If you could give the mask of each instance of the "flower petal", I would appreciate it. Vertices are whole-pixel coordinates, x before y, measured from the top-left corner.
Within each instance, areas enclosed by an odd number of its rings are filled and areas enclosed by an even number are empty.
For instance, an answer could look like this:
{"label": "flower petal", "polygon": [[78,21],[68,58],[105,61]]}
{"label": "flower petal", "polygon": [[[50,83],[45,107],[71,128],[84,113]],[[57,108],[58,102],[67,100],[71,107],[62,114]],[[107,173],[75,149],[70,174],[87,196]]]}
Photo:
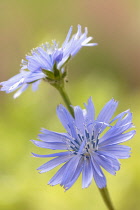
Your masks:
{"label": "flower petal", "polygon": [[121,145],[114,145],[108,146],[109,145],[102,147],[100,147],[100,151],[105,151],[109,153],[107,154],[112,154],[118,158],[121,159],[125,159],[130,157],[130,154],[131,148],[127,146]]}
{"label": "flower petal", "polygon": [[82,178],[82,188],[86,188],[89,187],[90,183],[91,184],[93,176],[92,166],[91,162],[87,157],[84,161],[83,165]]}
{"label": "flower petal", "polygon": [[42,158],[53,157],[62,156],[71,155],[72,153],[68,151],[69,152],[63,152],[51,154],[45,155],[41,155],[33,153],[32,153],[34,157],[38,157]]}
{"label": "flower petal", "polygon": [[[98,170],[99,170],[98,172],[97,170],[93,161],[92,160],[92,164],[93,176],[97,186],[100,188],[102,188],[106,187],[106,179],[100,167],[98,165]],[[99,172],[100,171],[101,176],[100,174],[99,176]],[[97,166],[97,163],[96,164]]]}
{"label": "flower petal", "polygon": [[102,122],[109,123],[109,122],[113,115],[116,110],[116,109],[118,105],[118,103],[113,99],[111,99],[104,107],[99,114],[97,118],[97,121]]}
{"label": "flower petal", "polygon": [[134,130],[123,134],[121,134],[116,136],[112,136],[109,138],[105,140],[100,143],[99,142],[99,147],[108,145],[112,145],[121,143],[129,140],[135,135],[136,131]]}
{"label": "flower petal", "polygon": [[31,140],[35,145],[39,147],[44,148],[55,150],[64,150],[68,149],[68,146],[66,144],[57,142],[52,142],[54,143],[50,142],[45,142],[33,140]]}
{"label": "flower petal", "polygon": [[65,184],[64,186],[65,190],[67,190],[71,188],[72,186],[76,181],[80,175],[82,171],[83,167],[83,159],[81,158],[78,165],[77,166],[77,167],[73,176],[70,181]]}
{"label": "flower petal", "polygon": [[90,154],[91,160],[92,165],[97,174],[102,177],[103,175],[102,171],[99,165],[97,164],[94,154]]}
{"label": "flower petal", "polygon": [[123,134],[124,132],[133,127],[133,124],[131,123],[127,123],[127,124],[117,127],[116,126],[112,126],[103,136],[104,137],[101,137],[99,141],[100,141],[100,143],[107,140],[108,138],[112,137],[112,138],[119,135]]}
{"label": "flower petal", "polygon": [[40,140],[47,142],[56,142],[65,143],[70,140],[71,140],[71,137],[66,133],[61,133],[50,131],[46,129],[42,128],[44,129],[41,130],[42,134],[39,134],[38,137]]}
{"label": "flower petal", "polygon": [[68,156],[63,156],[57,157],[49,161],[38,168],[37,170],[41,170],[40,173],[48,172],[49,171],[61,164],[70,160],[73,156],[74,155],[66,155]]}
{"label": "flower petal", "polygon": [[28,84],[24,84],[14,95],[13,98],[16,98],[20,96],[22,92],[23,92],[27,89],[29,85]]}
{"label": "flower petal", "polygon": [[86,104],[84,104],[87,111],[86,116],[86,120],[88,124],[91,123],[93,123],[95,119],[95,110],[92,100],[91,96],[88,100],[88,103]]}
{"label": "flower petal", "polygon": [[35,82],[32,84],[32,90],[35,91],[37,90],[38,86],[39,85],[41,81],[39,80]]}
{"label": "flower petal", "polygon": [[130,110],[127,110],[119,114],[114,118],[112,120],[110,123],[110,124],[116,120],[118,120],[116,124],[116,126],[120,126],[129,122],[131,122],[132,118],[132,113],[131,115]]}
{"label": "flower petal", "polygon": [[[116,160],[114,157],[110,158],[109,159],[107,155],[107,157],[103,155],[97,155],[99,154],[97,151],[97,154],[95,158],[98,164],[105,169],[105,170],[114,175],[116,174],[116,169],[118,169],[119,171],[120,165],[118,161],[116,161]],[[118,166],[116,168],[116,162],[117,162]]]}
{"label": "flower petal", "polygon": [[78,155],[74,156],[74,157],[70,159],[69,163],[68,163],[63,175],[63,180],[62,178],[61,186],[64,186],[70,181],[74,174],[76,170],[78,165],[81,158],[81,155]]}
{"label": "flower petal", "polygon": [[112,164],[113,167],[115,171],[118,171],[120,168],[120,163],[116,157],[116,156],[105,151],[102,151],[98,150],[97,153],[98,156],[100,156],[100,158],[104,159],[105,162],[109,162],[106,160],[109,160]]}
{"label": "flower petal", "polygon": [[68,162],[64,164],[56,173],[51,179],[48,183],[49,185],[53,186],[61,183],[64,173],[65,170],[68,164]]}
{"label": "flower petal", "polygon": [[68,132],[70,134],[75,138],[77,137],[77,135],[75,129],[75,125],[73,117],[71,115],[63,105],[59,105],[57,108],[57,114],[60,120],[64,127]]}
{"label": "flower petal", "polygon": [[84,120],[83,111],[79,106],[75,106],[74,109],[75,122],[76,126],[80,132],[83,136],[85,135],[85,131]]}
{"label": "flower petal", "polygon": [[31,83],[37,81],[37,80],[45,78],[45,74],[42,72],[33,72],[35,73],[30,73],[26,78],[24,81],[26,83]]}
{"label": "flower petal", "polygon": [[63,43],[62,48],[66,48],[65,47],[67,44],[70,38],[72,31],[73,27],[71,26],[66,37],[65,41]]}

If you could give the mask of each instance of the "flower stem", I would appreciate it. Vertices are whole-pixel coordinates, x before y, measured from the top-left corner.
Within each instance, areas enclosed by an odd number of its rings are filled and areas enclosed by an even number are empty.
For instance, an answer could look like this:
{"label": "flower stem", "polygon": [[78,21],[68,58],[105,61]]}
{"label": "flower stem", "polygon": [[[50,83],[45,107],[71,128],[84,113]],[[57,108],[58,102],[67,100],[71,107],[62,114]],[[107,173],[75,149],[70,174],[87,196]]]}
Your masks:
{"label": "flower stem", "polygon": [[105,203],[109,210],[115,210],[111,201],[107,187],[100,189],[99,190]]}
{"label": "flower stem", "polygon": [[60,87],[58,88],[57,86],[57,89],[62,97],[69,111],[74,118],[74,112],[72,107],[71,106],[72,104],[64,88],[65,87]]}

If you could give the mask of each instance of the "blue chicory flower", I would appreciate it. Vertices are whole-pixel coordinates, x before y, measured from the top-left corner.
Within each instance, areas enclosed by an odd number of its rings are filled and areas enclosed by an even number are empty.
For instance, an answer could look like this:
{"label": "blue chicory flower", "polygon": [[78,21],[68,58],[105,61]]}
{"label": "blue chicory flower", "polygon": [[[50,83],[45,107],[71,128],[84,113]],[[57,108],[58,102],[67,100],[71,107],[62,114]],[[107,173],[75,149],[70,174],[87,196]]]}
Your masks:
{"label": "blue chicory flower", "polygon": [[48,78],[52,79],[56,79],[53,73],[55,73],[55,70],[60,71],[56,74],[60,73],[59,78],[63,78],[65,73],[65,69],[64,67],[70,58],[76,55],[80,49],[84,46],[94,46],[98,44],[94,43],[89,43],[92,39],[92,37],[87,37],[88,31],[86,27],[84,33],[82,33],[80,24],[78,27],[77,33],[72,36],[71,37],[72,32],[72,28],[71,26],[64,42],[63,43],[61,47],[59,47],[57,42],[53,40],[52,46],[48,43],[43,44],[40,46],[32,50],[30,54],[26,56],[26,60],[22,60],[21,65],[22,66],[19,74],[18,74],[7,81],[1,82],[0,85],[2,86],[0,90],[9,93],[21,88],[15,93],[14,98],[18,97],[25,90],[31,83],[33,87],[33,91],[37,89],[38,85],[42,79],[46,79]]}
{"label": "blue chicory flower", "polygon": [[118,145],[121,143],[131,139],[135,135],[135,130],[128,131],[129,129],[134,127],[132,123],[132,113],[128,110],[125,111],[119,114],[113,119],[111,119],[118,105],[118,103],[112,98],[103,108],[95,120],[95,113],[94,106],[92,102],[91,98],[89,98],[88,102],[83,110],[78,106],[73,107],[74,109],[74,119],[71,115],[63,105],[59,105],[57,109],[57,113],[60,120],[67,132],[65,133],[59,133],[43,129],[42,128],[42,133],[38,136],[41,141],[32,140],[35,145],[39,147],[55,150],[64,150],[64,152],[60,152],[52,154],[40,155],[32,153],[34,157],[38,157],[45,158],[50,157],[54,158],[41,166],[37,169],[42,173],[47,172],[63,163],[63,165],[51,179],[48,184],[53,186],[59,184],[67,190],[73,185],[78,178],[82,172],[82,188],[87,188],[91,184],[93,177],[95,181],[98,188],[102,188],[106,187],[106,179],[102,171],[101,167],[110,173],[114,175],[120,168],[120,163],[117,159],[124,159],[130,157],[130,152],[131,148],[123,145]]}

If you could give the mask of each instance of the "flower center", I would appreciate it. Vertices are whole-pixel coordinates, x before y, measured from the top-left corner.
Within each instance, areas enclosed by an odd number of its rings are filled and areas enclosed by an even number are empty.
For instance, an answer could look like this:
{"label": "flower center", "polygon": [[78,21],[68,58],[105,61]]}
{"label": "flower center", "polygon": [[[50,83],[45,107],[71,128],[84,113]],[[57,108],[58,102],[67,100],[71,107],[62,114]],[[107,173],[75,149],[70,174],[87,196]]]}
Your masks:
{"label": "flower center", "polygon": [[80,155],[84,156],[88,158],[89,157],[91,152],[96,152],[98,149],[98,144],[99,140],[97,135],[97,137],[94,136],[94,131],[92,135],[90,135],[86,130],[85,132],[85,136],[83,136],[79,134],[78,133],[78,138],[73,141],[71,146],[71,149],[74,150],[75,154],[82,154]]}

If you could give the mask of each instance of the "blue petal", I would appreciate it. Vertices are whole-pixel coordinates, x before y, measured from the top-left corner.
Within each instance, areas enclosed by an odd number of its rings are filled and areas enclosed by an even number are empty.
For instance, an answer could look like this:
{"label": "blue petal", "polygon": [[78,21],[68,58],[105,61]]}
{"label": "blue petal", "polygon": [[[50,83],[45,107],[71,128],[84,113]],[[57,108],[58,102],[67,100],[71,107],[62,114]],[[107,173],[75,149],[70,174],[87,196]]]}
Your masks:
{"label": "blue petal", "polygon": [[89,187],[90,183],[91,184],[93,176],[93,174],[91,162],[90,160],[86,158],[84,161],[83,165],[82,180],[82,188],[86,188]]}
{"label": "blue petal", "polygon": [[79,106],[75,106],[74,108],[75,122],[76,126],[80,132],[83,136],[85,135],[85,131],[84,120],[83,111]]}
{"label": "blue petal", "polygon": [[68,132],[68,133],[74,137],[75,139],[77,136],[77,134],[75,130],[75,125],[73,117],[71,115],[63,105],[59,105],[57,108],[57,114],[60,120],[64,127]]}
{"label": "blue petal", "polygon": [[39,73],[35,72],[33,73],[29,73],[31,74],[27,76],[29,77],[26,77],[25,81],[26,83],[30,83],[40,79],[45,78],[45,74],[41,72],[37,72]]}
{"label": "blue petal", "polygon": [[74,36],[75,41],[76,40],[79,39],[82,33],[81,30],[81,25],[79,23],[77,27],[78,28],[77,32]]}
{"label": "blue petal", "polygon": [[78,46],[77,45],[77,49],[76,47],[73,51],[72,49],[71,55],[74,56],[79,52],[82,47],[82,45]]}
{"label": "blue petal", "polygon": [[41,68],[40,63],[32,56],[26,56],[26,58],[28,61],[25,68],[24,64],[22,68],[23,69],[27,69],[31,72],[39,71]]}
{"label": "blue petal", "polygon": [[58,63],[57,62],[57,67],[59,70],[60,68],[62,72],[62,68],[68,61],[69,59],[70,61],[71,55],[68,54],[68,56],[63,57],[61,61]]}
{"label": "blue petal", "polygon": [[39,147],[44,148],[55,150],[67,150],[68,148],[68,146],[66,144],[57,142],[52,142],[54,143],[50,142],[45,142],[33,140],[32,141],[35,145]]}
{"label": "blue petal", "polygon": [[98,165],[94,156],[94,154],[92,154],[90,155],[91,159],[91,162],[94,169],[98,175],[102,177],[103,175],[102,171],[99,165],[99,163]]}
{"label": "blue petal", "polygon": [[38,157],[42,158],[53,157],[62,156],[71,155],[72,153],[68,151],[69,152],[63,152],[51,154],[45,155],[41,155],[33,153],[32,153],[34,157]]}
{"label": "blue petal", "polygon": [[131,115],[130,110],[127,110],[119,114],[114,118],[113,119],[110,123],[110,124],[116,120],[118,120],[116,124],[116,126],[120,126],[129,122],[131,122],[132,118],[132,113]]}
{"label": "blue petal", "polygon": [[116,145],[110,146],[106,145],[108,146],[100,147],[100,151],[105,151],[109,153],[109,154],[113,154],[115,156],[120,159],[125,159],[130,157],[130,154],[131,148],[127,146],[121,145]]}
{"label": "blue petal", "polygon": [[70,38],[72,32],[72,28],[74,27],[71,26],[66,37],[65,41],[63,43],[62,48],[64,48],[67,44]]}
{"label": "blue petal", "polygon": [[99,142],[99,147],[108,145],[112,145],[121,143],[129,140],[135,135],[136,131],[134,130],[123,134],[121,134],[116,136],[112,136],[109,138],[105,140],[100,143]]}
{"label": "blue petal", "polygon": [[107,126],[111,126],[109,124],[109,122],[117,107],[118,103],[113,99],[109,101],[104,107],[99,114],[97,118],[96,123],[94,127],[94,132],[95,138],[97,138],[99,134],[103,132],[103,131]]}
{"label": "blue petal", "polygon": [[61,164],[70,160],[73,156],[71,155],[66,155],[68,156],[63,156],[57,157],[49,161],[38,168],[37,170],[41,170],[40,173],[48,172],[49,171]]}
{"label": "blue petal", "polygon": [[70,181],[65,184],[64,186],[65,190],[67,190],[71,188],[72,186],[76,181],[80,175],[82,171],[83,167],[83,159],[81,158],[78,165],[77,166],[77,167],[74,174],[73,175]]}
{"label": "blue petal", "polygon": [[97,43],[91,43],[85,44],[83,45],[83,42],[82,45],[83,46],[89,46],[89,47],[92,46],[97,46],[99,44]]}
{"label": "blue petal", "polygon": [[33,60],[39,64],[40,64],[40,68],[45,69],[49,69],[48,60],[44,59],[44,57],[39,53],[37,53],[36,48],[33,52],[32,50],[32,56],[26,56],[26,59],[30,61],[34,61]]}
{"label": "blue petal", "polygon": [[97,46],[99,44],[95,43],[87,43],[90,42],[93,38],[94,37],[90,37],[86,38],[82,43],[82,46]]}
{"label": "blue petal", "polygon": [[[114,175],[116,174],[116,168],[118,169],[119,171],[120,165],[118,161],[116,161],[116,159],[114,157],[110,158],[109,159],[107,155],[107,157],[102,155],[100,155],[97,151],[97,156],[96,154],[95,158],[98,164],[104,168],[105,170]],[[117,167],[116,167],[116,163],[117,163]]]}
{"label": "blue petal", "polygon": [[116,110],[116,109],[118,105],[118,103],[113,99],[111,99],[104,107],[99,114],[97,118],[97,121],[102,122],[109,123],[109,122],[113,115]]}
{"label": "blue petal", "polygon": [[127,124],[119,126],[120,127],[113,126],[105,133],[103,137],[101,137],[99,141],[100,143],[107,140],[108,138],[112,137],[113,138],[115,136],[121,135],[122,134],[129,129],[133,127],[133,124],[131,123],[127,123]]}
{"label": "blue petal", "polygon": [[[96,166],[95,168],[95,163],[94,165],[95,159],[94,162],[92,160],[92,164],[93,176],[97,186],[100,188],[102,188],[106,187],[106,179],[100,167],[98,165],[98,171]],[[96,165],[97,166],[97,162]]]}
{"label": "blue petal", "polygon": [[70,140],[71,140],[70,136],[68,134],[55,132],[47,130],[48,129],[42,129],[41,132],[42,130],[42,134],[39,134],[38,137],[40,140],[47,142],[54,142],[65,143],[69,141]]}
{"label": "blue petal", "polygon": [[35,91],[37,90],[39,83],[40,85],[41,80],[39,80],[37,81],[32,84],[32,90]]}
{"label": "blue petal", "polygon": [[[44,58],[46,63],[47,70],[52,68],[52,64],[49,54],[43,49],[41,48],[43,47],[38,47],[37,49],[40,54],[41,54],[42,58]],[[48,67],[47,68],[47,66],[48,66]]]}
{"label": "blue petal", "polygon": [[81,158],[81,155],[77,155],[75,156],[71,159],[70,159],[69,163],[68,163],[63,175],[63,180],[62,178],[61,186],[65,185],[63,186],[65,186],[67,182],[68,183],[70,181],[74,174],[78,166],[79,162]]}
{"label": "blue petal", "polygon": [[28,88],[29,84],[24,84],[14,95],[13,97],[16,98],[20,96],[21,94],[22,93]]}
{"label": "blue petal", "polygon": [[[64,58],[65,56],[68,57],[69,55],[74,56],[75,56],[82,47],[83,46],[87,46],[87,43],[93,38],[89,37],[91,38],[87,38],[87,32],[88,34],[87,28],[85,28],[85,32],[82,34],[81,30],[81,26],[79,25],[78,24],[78,29],[76,34],[74,34],[70,40],[69,39],[71,34],[71,30],[73,29],[70,29],[68,36],[68,38],[66,38],[66,42],[61,46],[64,48]],[[69,40],[69,42],[67,41]]]}
{"label": "blue petal", "polygon": [[86,114],[87,122],[88,123],[93,123],[95,119],[95,111],[94,107],[91,96],[88,100],[88,103],[86,104],[84,104],[86,108],[87,112]]}
{"label": "blue petal", "polygon": [[106,150],[102,151],[99,151],[98,149],[97,154],[99,157],[100,155],[100,158],[106,162],[108,162],[108,159],[111,163],[112,161],[112,165],[115,171],[118,171],[120,168],[120,162],[119,161],[114,154],[111,154],[105,151]]}
{"label": "blue petal", "polygon": [[3,87],[2,86],[0,90],[2,91],[6,91],[6,93],[9,93],[14,91],[20,87],[24,84],[24,81],[29,72],[23,71],[22,72],[9,79],[8,81],[1,82],[0,85],[4,86]]}
{"label": "blue petal", "polygon": [[0,85],[5,85],[3,86],[7,85],[5,86],[10,86],[18,82],[25,77],[28,73],[29,72],[23,71],[22,72],[14,76],[8,80],[0,83]]}
{"label": "blue petal", "polygon": [[53,64],[57,62],[58,63],[62,60],[63,56],[63,54],[62,50],[56,50],[58,51],[54,51],[54,53],[50,56],[52,56]]}
{"label": "blue petal", "polygon": [[53,186],[61,183],[64,173],[65,170],[67,166],[68,162],[64,164],[56,173],[51,179],[48,183],[49,185]]}
{"label": "blue petal", "polygon": [[116,126],[121,126],[126,124],[130,124],[132,121],[132,113],[130,112],[128,112],[126,116],[124,116],[121,120],[120,118],[116,124]]}

